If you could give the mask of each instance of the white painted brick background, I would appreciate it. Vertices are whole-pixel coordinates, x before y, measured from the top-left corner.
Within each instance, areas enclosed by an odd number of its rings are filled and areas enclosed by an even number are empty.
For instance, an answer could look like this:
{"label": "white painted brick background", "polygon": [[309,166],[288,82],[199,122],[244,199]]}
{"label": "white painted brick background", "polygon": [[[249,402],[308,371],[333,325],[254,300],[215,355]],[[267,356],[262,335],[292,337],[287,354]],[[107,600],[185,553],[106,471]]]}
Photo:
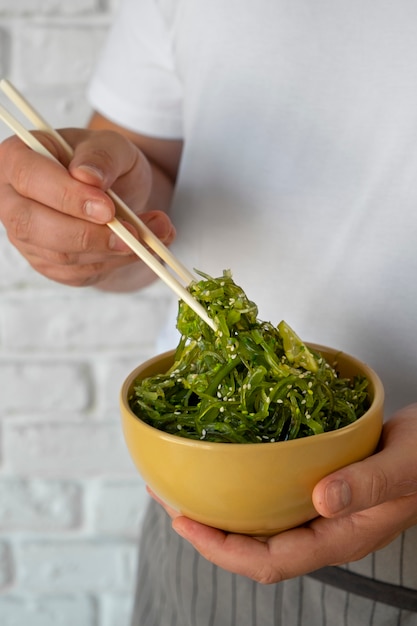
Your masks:
{"label": "white painted brick background", "polygon": [[[141,293],[129,295],[104,294],[93,290],[68,288],[48,281],[35,273],[9,243],[0,224],[0,626],[125,626],[129,623],[137,558],[137,539],[146,501],[145,486],[133,468],[124,443],[119,422],[118,393],[123,379],[135,365],[152,355],[167,296],[165,286],[155,285]],[[13,81],[55,127],[84,125],[91,113],[83,93],[118,0],[0,0],[0,75]],[[0,124],[0,140],[10,134]]]}

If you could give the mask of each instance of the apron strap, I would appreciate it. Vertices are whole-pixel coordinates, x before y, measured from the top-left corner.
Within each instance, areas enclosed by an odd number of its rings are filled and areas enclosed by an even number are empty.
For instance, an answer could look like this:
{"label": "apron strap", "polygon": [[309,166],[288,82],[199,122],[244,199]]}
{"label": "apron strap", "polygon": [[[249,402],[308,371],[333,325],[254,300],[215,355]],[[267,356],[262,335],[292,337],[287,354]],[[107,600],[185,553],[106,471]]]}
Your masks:
{"label": "apron strap", "polygon": [[380,603],[413,612],[417,612],[417,590],[412,589],[376,580],[351,572],[339,567],[334,567],[328,566],[308,574],[308,576],[323,583],[343,590],[347,592],[373,600]]}

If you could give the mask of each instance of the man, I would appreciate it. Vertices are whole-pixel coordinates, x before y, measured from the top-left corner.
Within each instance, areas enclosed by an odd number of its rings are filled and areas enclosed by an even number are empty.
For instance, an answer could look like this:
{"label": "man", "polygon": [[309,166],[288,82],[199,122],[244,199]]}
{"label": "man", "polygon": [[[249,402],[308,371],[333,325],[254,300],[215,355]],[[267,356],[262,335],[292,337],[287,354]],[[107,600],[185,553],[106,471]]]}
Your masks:
{"label": "man", "polygon": [[[38,272],[67,285],[90,285],[113,290],[139,289],[153,276],[104,225],[115,211],[104,191],[111,186],[179,256],[185,264],[215,275],[227,267],[259,308],[261,318],[277,322],[284,317],[304,339],[341,348],[371,363],[383,379],[387,398],[387,419],[378,454],[320,481],[312,497],[319,516],[315,521],[262,542],[202,526],[171,512],[174,526],[159,504],[151,504],[144,526],[134,625],[248,626],[345,624],[417,625],[417,569],[414,557],[417,541],[417,411],[415,385],[417,362],[414,339],[417,333],[416,299],[417,165],[415,146],[417,47],[415,32],[417,9],[411,0],[397,4],[354,0],[348,4],[329,2],[251,2],[178,0],[125,0],[89,90],[95,112],[88,130],[73,129],[63,132],[76,151],[68,172],[32,153],[12,138],[0,147],[0,216],[12,242]],[[166,347],[175,346],[175,300],[160,338]],[[64,161],[56,145],[53,151]]]}

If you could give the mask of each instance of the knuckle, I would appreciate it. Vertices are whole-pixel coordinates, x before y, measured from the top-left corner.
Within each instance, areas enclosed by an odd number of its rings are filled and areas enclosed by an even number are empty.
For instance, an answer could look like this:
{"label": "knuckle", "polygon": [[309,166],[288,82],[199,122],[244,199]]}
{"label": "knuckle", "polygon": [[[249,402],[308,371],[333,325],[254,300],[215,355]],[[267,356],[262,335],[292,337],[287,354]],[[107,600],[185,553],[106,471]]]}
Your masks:
{"label": "knuckle", "polygon": [[64,268],[76,265],[79,259],[79,255],[74,253],[60,250],[49,249],[44,246],[36,248],[36,258],[41,262],[45,264],[45,267],[56,268]]}
{"label": "knuckle", "polygon": [[87,287],[96,284],[101,280],[101,276],[103,271],[103,263],[93,263],[85,266],[77,266],[74,270],[71,275],[68,279],[69,280],[68,284],[71,286],[80,287]]}
{"label": "knuckle", "polygon": [[75,200],[73,190],[71,190],[67,187],[63,185],[61,192],[61,197],[60,199],[61,205],[65,213],[72,213],[72,211],[71,210],[75,203]]}
{"label": "knuckle", "polygon": [[[103,170],[107,171],[111,171],[114,166],[114,159],[110,151],[104,148],[96,147],[91,152],[92,159],[98,162]],[[112,138],[110,135],[110,145],[112,142]]]}
{"label": "knuckle", "polygon": [[29,241],[32,228],[33,214],[29,209],[21,208],[11,213],[8,229],[9,238],[14,239],[21,242],[25,242]]}
{"label": "knuckle", "polygon": [[15,189],[19,192],[19,194],[25,197],[29,196],[29,191],[31,187],[32,173],[30,167],[24,167],[20,164],[16,164],[14,171],[14,185]]}
{"label": "knuckle", "polygon": [[87,287],[96,284],[101,279],[102,264],[93,264],[86,266],[75,265],[67,266],[56,264],[50,262],[46,263],[39,260],[31,263],[33,268],[51,280],[72,287]]}
{"label": "knuckle", "polygon": [[63,267],[74,266],[78,261],[78,255],[73,254],[73,253],[57,251],[53,255],[50,259],[54,264],[54,265]]}
{"label": "knuckle", "polygon": [[259,571],[255,572],[253,578],[259,583],[266,586],[279,582],[284,579],[281,573],[269,567],[263,568]]}
{"label": "knuckle", "polygon": [[96,247],[95,237],[93,235],[92,230],[89,224],[86,222],[82,224],[81,228],[77,229],[74,234],[73,249],[80,253],[80,254],[87,253],[94,251]]}
{"label": "knuckle", "polygon": [[382,469],[378,468],[379,469],[374,470],[371,477],[370,488],[370,495],[371,505],[374,506],[384,501],[385,501],[388,489],[388,479],[386,475]]}
{"label": "knuckle", "polygon": [[32,267],[41,273],[49,275],[52,272],[67,272],[69,268],[76,265],[78,261],[78,255],[66,252],[47,249],[44,247],[37,247],[34,253],[28,255]]}
{"label": "knuckle", "polygon": [[74,276],[69,280],[65,283],[69,286],[76,287],[86,287],[91,286],[99,282],[99,277],[95,276]]}
{"label": "knuckle", "polygon": [[77,182],[71,181],[62,186],[60,190],[59,203],[60,211],[68,215],[85,220],[85,207],[87,201],[83,191]]}

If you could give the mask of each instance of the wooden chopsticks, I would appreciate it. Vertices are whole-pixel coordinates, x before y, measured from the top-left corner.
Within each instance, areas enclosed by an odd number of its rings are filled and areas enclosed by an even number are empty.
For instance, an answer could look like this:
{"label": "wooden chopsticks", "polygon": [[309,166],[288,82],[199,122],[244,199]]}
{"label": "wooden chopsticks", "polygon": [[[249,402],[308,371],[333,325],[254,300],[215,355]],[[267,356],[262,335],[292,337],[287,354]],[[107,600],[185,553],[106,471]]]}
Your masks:
{"label": "wooden chopsticks", "polygon": [[[138,257],[146,263],[176,294],[181,299],[185,301],[212,329],[216,330],[215,322],[208,315],[206,310],[165,266],[160,259],[187,285],[196,279],[189,271],[153,233],[140,219],[112,190],[107,190],[108,194],[116,206],[116,217],[107,223],[108,227],[120,237]],[[56,138],[70,159],[73,154],[73,149],[54,128],[49,125],[45,120],[9,81],[2,79],[0,83],[1,90],[17,108],[34,126],[37,130],[41,130]],[[9,111],[0,105],[0,118],[28,147],[54,161],[59,162]],[[124,226],[117,217],[121,217],[136,227],[140,237],[146,245],[137,240]],[[152,254],[146,246],[155,252],[159,259]]]}

